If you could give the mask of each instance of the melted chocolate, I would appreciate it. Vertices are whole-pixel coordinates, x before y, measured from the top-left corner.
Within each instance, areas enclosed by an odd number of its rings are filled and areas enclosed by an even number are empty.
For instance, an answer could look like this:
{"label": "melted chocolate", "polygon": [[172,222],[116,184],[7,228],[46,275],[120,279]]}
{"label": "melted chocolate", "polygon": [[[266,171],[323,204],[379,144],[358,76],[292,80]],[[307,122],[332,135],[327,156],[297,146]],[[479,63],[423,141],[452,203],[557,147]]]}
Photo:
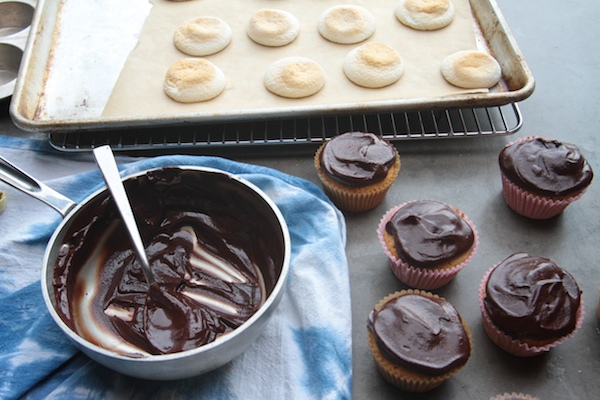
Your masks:
{"label": "melted chocolate", "polygon": [[517,253],[512,255],[498,265],[492,272],[486,285],[486,296],[484,300],[485,309],[496,326],[510,336],[516,338],[543,340],[557,338],[570,333],[576,328],[577,311],[580,306],[580,291],[578,285],[571,275],[546,258],[534,257],[524,253]]}
{"label": "melted chocolate", "polygon": [[55,295],[58,311],[65,323],[89,341],[133,357],[176,352],[199,347],[235,329],[253,315],[273,289],[280,272],[277,267],[283,263],[284,251],[280,226],[264,200],[224,175],[174,168],[164,168],[125,182],[157,284],[149,287],[133,252],[123,224],[111,199],[104,193],[80,211],[81,215],[75,219],[57,258],[54,279]]}
{"label": "melted chocolate", "polygon": [[505,176],[518,186],[542,195],[549,195],[562,196],[578,192],[589,186],[594,176],[590,165],[575,145],[542,138],[536,138],[529,140],[524,140],[505,147],[499,155],[499,165]]}
{"label": "melted chocolate", "polygon": [[369,314],[368,327],[374,335],[379,349],[384,356],[393,363],[404,366],[419,372],[431,375],[439,375],[465,364],[471,354],[471,346],[460,316],[454,307],[445,300],[416,294],[406,294],[391,300],[383,306],[379,312],[374,310]]}
{"label": "melted chocolate", "polygon": [[349,186],[364,186],[385,180],[391,166],[396,162],[396,153],[392,145],[374,134],[361,132],[347,132],[332,139],[326,144],[320,156],[320,165],[325,174],[334,180]]}
{"label": "melted chocolate", "polygon": [[468,251],[474,244],[474,233],[468,223],[463,219],[451,208],[439,202],[426,200],[410,202],[399,209],[387,223],[385,229],[394,238],[395,248],[400,258],[405,262],[416,267],[427,268],[435,267],[456,257]]}

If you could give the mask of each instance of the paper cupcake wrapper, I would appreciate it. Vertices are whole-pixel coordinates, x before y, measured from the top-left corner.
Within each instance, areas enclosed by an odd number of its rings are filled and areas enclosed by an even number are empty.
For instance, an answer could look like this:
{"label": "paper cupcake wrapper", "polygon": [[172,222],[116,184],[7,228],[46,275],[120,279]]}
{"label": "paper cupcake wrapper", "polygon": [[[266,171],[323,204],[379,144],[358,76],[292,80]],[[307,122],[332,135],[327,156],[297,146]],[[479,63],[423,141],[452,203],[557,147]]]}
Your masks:
{"label": "paper cupcake wrapper", "polygon": [[387,369],[382,365],[382,360],[378,358],[384,356],[378,355],[374,338],[370,337],[374,334],[368,332],[369,338],[368,337],[369,346],[374,357],[375,363],[378,371],[385,381],[398,388],[410,392],[417,393],[421,393],[429,391],[439,386],[448,380],[451,376],[430,377],[428,378],[419,379],[406,376],[400,376]]}
{"label": "paper cupcake wrapper", "polygon": [[371,210],[381,203],[385,197],[390,187],[389,186],[379,191],[375,191],[367,193],[355,193],[344,190],[338,190],[337,188],[330,186],[324,184],[323,189],[326,194],[338,208],[347,211],[358,212]]}
{"label": "paper cupcake wrapper", "polygon": [[533,346],[518,339],[514,339],[496,327],[484,306],[484,300],[486,292],[486,285],[491,273],[498,264],[488,270],[481,281],[479,289],[479,303],[482,315],[482,320],[484,329],[492,341],[498,346],[510,354],[520,357],[528,357],[535,356],[550,350],[571,337],[577,332],[583,323],[584,309],[583,298],[581,301],[580,306],[577,312],[577,319],[575,328],[570,334],[563,336],[550,343],[540,346]]}
{"label": "paper cupcake wrapper", "polygon": [[524,190],[513,183],[502,174],[502,179],[503,195],[506,203],[512,210],[521,215],[533,219],[549,219],[559,214],[570,204],[580,198],[587,189],[582,190],[580,193],[560,199],[554,199],[533,194]]}
{"label": "paper cupcake wrapper", "polygon": [[389,210],[382,218],[378,226],[377,233],[378,237],[383,249],[389,260],[390,266],[395,276],[402,282],[411,287],[420,289],[429,290],[437,289],[446,285],[470,262],[476,253],[479,242],[478,233],[474,225],[465,214],[460,211],[453,208],[469,225],[473,231],[474,235],[474,242],[469,255],[464,261],[450,268],[437,269],[433,268],[421,268],[410,265],[392,254],[386,244],[384,239],[385,227],[387,223],[400,208],[411,202],[406,202]]}
{"label": "paper cupcake wrapper", "polygon": [[539,398],[530,396],[531,395],[520,393],[513,392],[511,393],[504,393],[490,398],[490,400],[514,400],[518,399],[519,400],[539,400]]}

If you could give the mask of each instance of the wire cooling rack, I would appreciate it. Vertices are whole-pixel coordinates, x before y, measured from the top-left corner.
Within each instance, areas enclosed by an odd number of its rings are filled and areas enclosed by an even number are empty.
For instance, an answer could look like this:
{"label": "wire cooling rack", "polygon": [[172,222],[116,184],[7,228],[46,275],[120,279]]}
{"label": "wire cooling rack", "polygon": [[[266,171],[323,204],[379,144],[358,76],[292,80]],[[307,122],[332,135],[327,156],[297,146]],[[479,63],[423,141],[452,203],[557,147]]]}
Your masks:
{"label": "wire cooling rack", "polygon": [[105,131],[89,131],[58,133],[51,133],[49,137],[50,144],[57,149],[66,152],[82,152],[89,151],[98,146],[108,144],[116,151],[133,152],[138,151],[163,152],[194,152],[209,153],[230,148],[266,148],[274,146],[298,147],[303,144],[318,144],[340,133],[358,130],[376,133],[391,141],[426,139],[457,138],[510,135],[520,129],[523,121],[521,113],[516,103],[506,105],[481,108],[472,108],[333,116],[325,116],[271,120],[259,120],[230,122],[226,123],[137,128]]}

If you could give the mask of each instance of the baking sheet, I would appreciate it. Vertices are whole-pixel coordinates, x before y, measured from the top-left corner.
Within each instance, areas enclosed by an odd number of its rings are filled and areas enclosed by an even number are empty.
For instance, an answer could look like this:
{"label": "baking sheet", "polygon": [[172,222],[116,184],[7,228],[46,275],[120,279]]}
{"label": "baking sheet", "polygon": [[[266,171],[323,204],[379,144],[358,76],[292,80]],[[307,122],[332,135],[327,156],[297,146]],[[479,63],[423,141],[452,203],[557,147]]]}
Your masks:
{"label": "baking sheet", "polygon": [[[267,0],[245,1],[197,0],[179,3],[162,0],[132,0],[128,2],[92,0],[83,5],[73,0],[64,0],[58,5],[43,1],[39,4],[38,35],[31,40],[11,108],[13,119],[23,129],[33,131],[66,131],[76,129],[210,122],[340,113],[497,105],[521,100],[533,92],[533,80],[496,6],[491,0],[473,1],[473,14],[467,0],[454,0],[458,15],[451,25],[439,31],[419,32],[403,26],[395,18],[389,1],[380,0],[362,1],[310,0],[273,3]],[[226,91],[214,100],[188,105],[177,103],[166,97],[162,89],[163,74],[171,63],[185,56],[172,45],[172,33],[179,24],[195,15],[216,15],[228,22],[235,32],[233,42],[222,52],[208,58],[224,70],[228,79]],[[341,72],[342,56],[358,45],[334,45],[321,38],[316,29],[317,16],[328,7],[337,4],[359,4],[370,10],[380,22],[371,41],[381,41],[395,46],[405,60],[406,72],[399,82],[384,89],[364,89],[350,83]],[[489,92],[466,93],[446,83],[439,73],[440,48],[447,54],[466,47],[490,50],[502,64],[505,79]],[[273,95],[262,86],[262,72],[269,63],[288,55],[303,55],[307,52],[326,69],[326,87],[316,95],[302,99],[286,99]],[[245,34],[245,25],[252,11],[269,7],[289,10],[301,20],[301,35],[291,45],[273,49],[254,44]]]}

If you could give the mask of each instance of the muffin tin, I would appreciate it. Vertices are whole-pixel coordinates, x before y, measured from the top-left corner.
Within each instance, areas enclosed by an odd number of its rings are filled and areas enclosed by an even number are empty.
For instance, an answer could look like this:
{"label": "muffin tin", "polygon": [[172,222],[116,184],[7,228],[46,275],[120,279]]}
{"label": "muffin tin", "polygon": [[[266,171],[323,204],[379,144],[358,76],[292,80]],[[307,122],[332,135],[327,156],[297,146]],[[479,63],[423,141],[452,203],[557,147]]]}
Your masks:
{"label": "muffin tin", "polygon": [[0,100],[7,98],[13,94],[19,69],[23,55],[26,42],[34,15],[36,0],[0,0]]}

